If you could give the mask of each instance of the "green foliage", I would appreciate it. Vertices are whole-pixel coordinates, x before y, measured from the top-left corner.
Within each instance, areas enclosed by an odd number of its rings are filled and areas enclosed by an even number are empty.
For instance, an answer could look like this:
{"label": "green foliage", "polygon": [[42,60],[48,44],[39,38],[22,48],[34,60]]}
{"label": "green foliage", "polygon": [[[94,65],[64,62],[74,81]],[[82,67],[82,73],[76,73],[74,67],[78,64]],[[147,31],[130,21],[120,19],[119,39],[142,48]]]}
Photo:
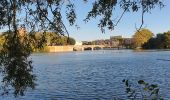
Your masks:
{"label": "green foliage", "polygon": [[68,39],[68,44],[71,45],[75,45],[76,42],[75,39],[74,39],[70,37]]}
{"label": "green foliage", "polygon": [[[136,12],[140,10],[141,9],[143,14],[149,12],[154,8],[157,6],[158,6],[162,7],[163,5],[162,0],[141,0],[143,1],[137,0],[96,0],[95,2],[94,0],[93,6],[91,10],[88,14],[85,20],[87,22],[92,18],[94,18],[101,17],[101,18],[98,25],[102,32],[106,31],[104,29],[106,26],[109,29],[113,30],[118,24],[122,17],[125,13],[126,12]],[[113,11],[116,7],[120,7],[121,10],[123,10],[123,12],[119,12],[123,14],[118,19],[114,19],[114,22],[113,19]],[[85,0],[87,1],[89,0]]]}
{"label": "green foliage", "polygon": [[125,80],[125,78],[122,82],[124,83],[126,90],[127,98],[131,100],[135,100],[140,98],[142,100],[163,100],[163,99],[160,95],[159,89],[158,85],[154,84],[150,84],[146,82],[143,80],[139,80],[137,86],[137,88],[134,87],[136,86],[132,86],[132,84],[128,81],[130,80]]}
{"label": "green foliage", "polygon": [[[21,26],[28,28],[28,32],[31,37],[34,37],[33,32],[35,35],[35,31],[40,31],[44,33],[48,30],[53,31],[62,35],[69,34],[63,22],[62,17],[65,15],[67,19],[71,26],[75,24],[76,19],[75,6],[76,0],[38,0],[0,0],[0,28],[8,27],[8,31],[11,33],[7,37],[2,49],[0,52],[0,63],[2,71],[4,76],[2,81],[5,83],[5,87],[12,86],[15,90],[14,94],[16,95],[20,94],[23,95],[23,92],[29,87],[34,88],[35,84],[34,83],[35,78],[32,73],[32,69],[31,62],[28,58],[32,52],[32,48],[42,48],[46,40],[45,35],[40,36],[33,38],[19,38],[17,28]],[[101,16],[102,18],[98,24],[99,28],[103,31],[105,27],[107,27],[112,30],[118,23],[122,17],[119,18],[115,24],[112,19],[112,12],[117,5],[119,5],[121,10],[122,9],[125,11],[122,13],[129,11],[135,12],[142,8],[142,13],[149,12],[157,6],[163,6],[162,0],[142,0],[142,2],[139,0],[120,0],[120,3],[117,2],[117,0],[98,0],[93,2],[93,6],[91,11],[87,14],[86,21],[88,21],[92,18],[96,18],[97,16]],[[60,45],[66,44],[66,37],[61,39],[57,40]],[[52,43],[56,43],[56,39],[52,39]],[[62,12],[67,12],[64,14],[60,13]],[[82,0],[87,1],[89,0]],[[64,2],[67,1],[67,3]]]}
{"label": "green foliage", "polygon": [[45,45],[50,46],[66,45],[74,45],[75,43],[75,39],[71,37],[63,36],[60,35],[60,34],[52,32],[46,32],[45,35],[46,41],[47,39],[47,44]]}
{"label": "green foliage", "polygon": [[[70,0],[1,0],[0,3],[0,27],[9,26],[9,24],[12,24],[13,20],[16,20],[15,24],[24,24],[26,28],[27,27],[31,28],[31,30],[39,30],[44,31],[49,30],[54,31],[58,33],[64,35],[62,34],[68,33],[62,19],[64,15],[65,17],[71,26],[73,25],[78,26],[74,24],[76,23],[77,15],[75,9],[75,5],[78,1]],[[149,12],[156,7],[160,7],[161,9],[164,5],[162,0],[141,0],[143,1],[137,0],[96,0],[91,2],[92,6],[86,17],[85,20],[87,22],[91,20],[89,19],[100,17],[102,18],[99,21],[98,26],[103,32],[105,28],[109,28],[107,29],[113,30],[116,25],[117,27],[117,25],[124,14],[126,12],[136,12],[142,10],[142,13],[146,13]],[[121,10],[117,10],[123,14],[117,19],[118,18],[112,19],[115,17],[113,13],[116,9],[115,10],[116,7],[120,9]],[[87,2],[90,0],[81,0]],[[20,14],[24,14],[23,15],[21,19]],[[66,13],[61,13],[64,12]]]}
{"label": "green foliage", "polygon": [[170,48],[170,31],[169,31],[165,33],[164,32],[165,42],[165,48]]}
{"label": "green foliage", "polygon": [[150,39],[149,40],[149,41],[144,44],[143,47],[145,49],[170,49],[170,31],[169,31],[167,32],[166,32],[162,34],[157,34],[157,36]]}
{"label": "green foliage", "polygon": [[[3,81],[2,79],[3,84],[2,89],[4,90],[3,94],[7,94],[11,91],[13,91],[14,95],[16,96],[20,95],[24,95],[24,91],[30,88],[34,89],[35,85],[35,80],[36,80],[35,76],[32,72],[32,61],[28,59],[28,58],[32,51],[29,41],[27,37],[24,37],[24,41],[21,40],[19,36],[15,34],[10,33],[5,37],[6,41],[3,45],[3,47],[0,53],[0,69],[3,74]],[[10,87],[12,87],[12,90],[11,89]]]}
{"label": "green foliage", "polygon": [[150,30],[146,29],[142,29],[138,31],[134,34],[133,38],[134,42],[134,46],[135,48],[140,47],[142,47],[143,44],[147,42],[151,37],[152,39],[153,34]]}
{"label": "green foliage", "polygon": [[92,42],[84,41],[83,40],[82,45],[93,45],[93,43]]}
{"label": "green foliage", "polygon": [[0,49],[2,47],[5,41],[5,40],[4,36],[0,35]]}
{"label": "green foliage", "polygon": [[[42,33],[38,32],[34,32],[36,33],[28,34],[26,35],[29,40],[31,46],[33,51],[36,52],[44,51],[45,47],[48,46],[54,46],[69,45],[74,45],[76,41],[75,40],[74,38],[65,36],[61,36],[60,34],[53,32],[46,32]],[[9,34],[8,32],[5,32],[3,33],[4,35],[0,36],[0,41],[2,45],[0,45],[1,46],[3,46],[3,44],[5,40],[5,35]]]}

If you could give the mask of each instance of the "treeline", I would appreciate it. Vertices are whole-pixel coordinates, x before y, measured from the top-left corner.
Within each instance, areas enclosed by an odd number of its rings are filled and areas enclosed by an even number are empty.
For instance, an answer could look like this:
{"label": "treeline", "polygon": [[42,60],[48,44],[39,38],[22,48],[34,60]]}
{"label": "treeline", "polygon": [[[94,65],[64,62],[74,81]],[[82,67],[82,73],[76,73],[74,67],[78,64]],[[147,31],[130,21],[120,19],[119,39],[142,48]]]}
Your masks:
{"label": "treeline", "polygon": [[144,43],[142,47],[145,49],[170,49],[170,31],[162,33],[156,35],[156,37],[153,37],[149,39],[146,43]]}
{"label": "treeline", "polygon": [[[53,32],[39,33],[41,32],[37,32],[30,34],[24,33],[24,36],[22,32],[21,35],[19,32],[19,35],[22,41],[22,38],[24,38],[24,41],[28,40],[33,50],[34,51],[38,51],[42,50],[47,46],[55,46],[70,45],[74,45],[76,41],[75,40],[74,38],[65,36],[62,36],[57,33]],[[3,45],[8,34],[8,32],[4,32],[0,34],[0,47],[1,49]],[[28,39],[25,39],[26,38]]]}
{"label": "treeline", "polygon": [[74,38],[65,36],[62,36],[57,33],[51,32],[47,32],[44,34],[36,33],[36,38],[40,39],[41,40],[40,38],[44,38],[45,36],[46,40],[46,45],[49,46],[55,46],[70,45],[74,45],[76,41],[75,40]]}
{"label": "treeline", "polygon": [[170,31],[162,33],[160,33],[155,36],[154,35],[150,30],[146,29],[142,29],[138,31],[133,35],[133,47],[136,48],[151,49],[170,49]]}

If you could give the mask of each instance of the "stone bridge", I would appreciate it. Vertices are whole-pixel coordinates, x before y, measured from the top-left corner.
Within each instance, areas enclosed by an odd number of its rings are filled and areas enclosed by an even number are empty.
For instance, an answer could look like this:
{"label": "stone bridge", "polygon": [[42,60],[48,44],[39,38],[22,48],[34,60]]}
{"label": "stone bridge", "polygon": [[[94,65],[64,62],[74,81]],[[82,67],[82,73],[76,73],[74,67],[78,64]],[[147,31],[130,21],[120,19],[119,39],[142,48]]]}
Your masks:
{"label": "stone bridge", "polygon": [[103,45],[76,45],[78,46],[75,45],[73,49],[73,50],[78,51],[91,50],[103,49],[105,46]]}
{"label": "stone bridge", "polygon": [[91,50],[95,50],[102,49],[106,46],[102,45],[69,45],[65,46],[47,46],[48,51],[51,52],[63,52],[74,51],[78,51]]}

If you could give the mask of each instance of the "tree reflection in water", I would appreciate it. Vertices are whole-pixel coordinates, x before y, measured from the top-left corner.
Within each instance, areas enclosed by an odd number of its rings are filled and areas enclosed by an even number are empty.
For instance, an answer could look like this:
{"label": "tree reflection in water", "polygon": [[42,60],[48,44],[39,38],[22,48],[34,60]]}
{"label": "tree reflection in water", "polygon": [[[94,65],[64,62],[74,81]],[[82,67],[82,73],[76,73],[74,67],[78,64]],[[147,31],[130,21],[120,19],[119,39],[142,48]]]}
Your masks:
{"label": "tree reflection in water", "polygon": [[24,95],[24,92],[29,88],[34,89],[36,84],[35,85],[36,77],[33,73],[32,61],[28,59],[32,51],[30,43],[28,38],[26,37],[22,37],[22,40],[19,35],[15,34],[11,35],[11,34],[6,36],[6,41],[0,53],[0,64],[1,72],[2,76],[3,76],[1,89],[3,90],[3,96],[4,94],[8,94],[11,92],[16,96],[20,95]]}

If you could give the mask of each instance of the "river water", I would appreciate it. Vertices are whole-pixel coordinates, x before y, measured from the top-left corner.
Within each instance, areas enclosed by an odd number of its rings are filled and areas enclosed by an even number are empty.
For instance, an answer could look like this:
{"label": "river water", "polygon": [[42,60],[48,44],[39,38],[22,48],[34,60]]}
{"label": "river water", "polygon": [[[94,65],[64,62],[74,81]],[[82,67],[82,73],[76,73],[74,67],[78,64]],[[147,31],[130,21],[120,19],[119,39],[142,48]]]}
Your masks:
{"label": "river water", "polygon": [[[0,100],[43,100],[112,100],[117,97],[125,98],[125,90],[124,85],[122,82],[123,79],[128,79],[134,83],[141,79],[145,80],[146,82],[158,84],[160,88],[161,95],[166,99],[170,99],[170,60],[170,51],[146,51],[138,52],[130,50],[100,50],[98,51],[71,52],[63,53],[37,53],[32,55],[31,57],[33,61],[34,68],[34,72],[36,75],[38,80],[36,82],[38,85],[35,90],[30,90],[26,91],[25,96],[15,98],[11,95],[5,96],[1,96]],[[165,59],[167,60],[160,60]]]}

